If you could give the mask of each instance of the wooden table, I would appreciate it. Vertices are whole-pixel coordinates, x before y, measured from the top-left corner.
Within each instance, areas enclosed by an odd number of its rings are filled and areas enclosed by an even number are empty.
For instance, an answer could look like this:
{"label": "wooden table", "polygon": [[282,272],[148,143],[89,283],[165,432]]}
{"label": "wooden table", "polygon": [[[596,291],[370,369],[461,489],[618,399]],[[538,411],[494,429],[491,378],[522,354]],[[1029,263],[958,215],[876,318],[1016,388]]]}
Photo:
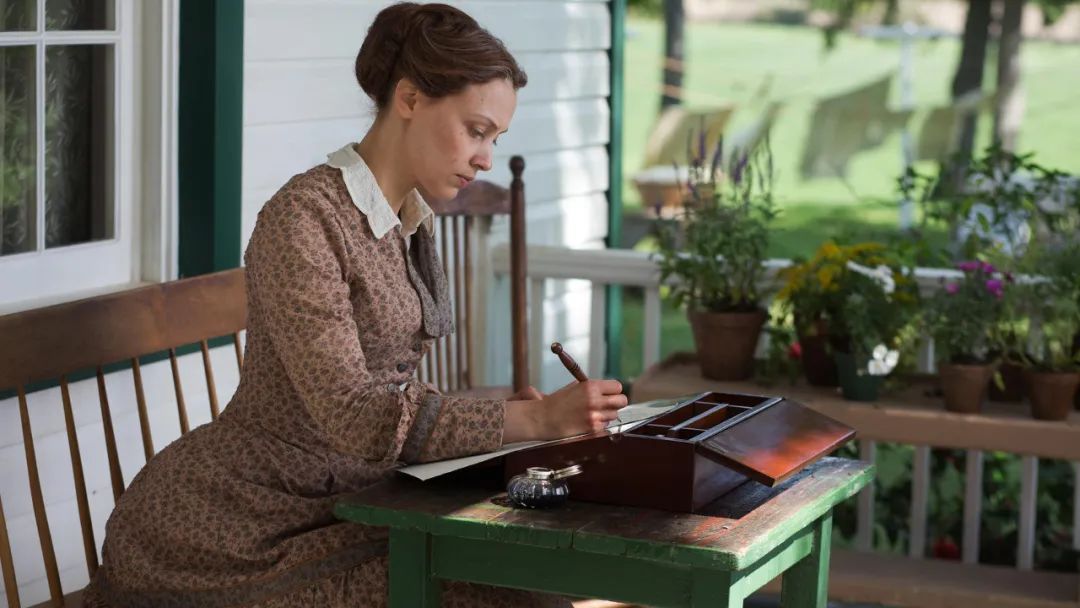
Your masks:
{"label": "wooden table", "polygon": [[784,608],[824,608],[826,600],[833,507],[858,492],[872,479],[873,465],[828,457],[773,489],[750,481],[723,497],[710,510],[710,515],[686,514],[576,502],[546,512],[510,508],[503,492],[437,480],[424,483],[402,477],[379,484],[339,502],[335,514],[345,520],[390,528],[390,608],[436,608],[439,604],[440,578],[664,607],[740,607],[744,598],[777,576],[783,575],[781,601]]}

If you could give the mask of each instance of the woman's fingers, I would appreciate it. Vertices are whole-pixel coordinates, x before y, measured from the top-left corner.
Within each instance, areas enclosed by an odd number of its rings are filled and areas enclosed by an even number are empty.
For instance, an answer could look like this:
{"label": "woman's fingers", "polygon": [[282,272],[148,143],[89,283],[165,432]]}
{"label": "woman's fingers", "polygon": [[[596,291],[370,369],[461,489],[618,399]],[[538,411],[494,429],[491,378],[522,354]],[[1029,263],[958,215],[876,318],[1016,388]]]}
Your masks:
{"label": "woman's fingers", "polygon": [[622,394],[622,384],[618,380],[608,379],[591,381],[597,388],[601,394],[606,395]]}

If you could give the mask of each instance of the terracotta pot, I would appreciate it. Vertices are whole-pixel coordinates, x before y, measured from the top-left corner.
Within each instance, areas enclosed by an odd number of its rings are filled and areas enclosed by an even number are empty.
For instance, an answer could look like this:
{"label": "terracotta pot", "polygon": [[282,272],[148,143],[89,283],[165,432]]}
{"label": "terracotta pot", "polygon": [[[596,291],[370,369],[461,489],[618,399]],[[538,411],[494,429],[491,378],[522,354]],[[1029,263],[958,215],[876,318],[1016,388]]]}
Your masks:
{"label": "terracotta pot", "polygon": [[1075,372],[1041,372],[1025,369],[1024,376],[1033,417],[1044,420],[1065,420],[1073,408],[1073,399],[1080,381],[1080,375]]}
{"label": "terracotta pot", "polygon": [[1004,389],[1000,389],[995,382],[990,382],[989,395],[989,400],[997,402],[1018,402],[1022,400],[1024,393],[1024,388],[1023,367],[1015,363],[1009,362],[1004,362],[1000,365],[998,370],[1002,377]]}
{"label": "terracotta pot", "polygon": [[880,386],[884,380],[884,376],[876,376],[858,373],[855,358],[852,354],[836,351],[834,355],[842,394],[845,399],[856,401],[877,401]]}
{"label": "terracotta pot", "polygon": [[703,376],[710,379],[723,380],[745,380],[753,374],[754,355],[762,327],[767,319],[766,313],[761,310],[743,313],[717,313],[690,310],[688,315]]}
{"label": "terracotta pot", "polygon": [[801,349],[801,364],[808,383],[813,386],[833,387],[838,385],[838,378],[836,364],[828,348],[828,334],[827,323],[823,320],[816,320],[815,325],[816,333],[812,335],[804,335],[800,332],[798,339]]}
{"label": "terracotta pot", "polygon": [[941,364],[939,368],[939,378],[944,397],[946,410],[961,413],[979,413],[986,398],[990,381],[993,375],[995,366],[990,364],[982,365],[950,364]]}

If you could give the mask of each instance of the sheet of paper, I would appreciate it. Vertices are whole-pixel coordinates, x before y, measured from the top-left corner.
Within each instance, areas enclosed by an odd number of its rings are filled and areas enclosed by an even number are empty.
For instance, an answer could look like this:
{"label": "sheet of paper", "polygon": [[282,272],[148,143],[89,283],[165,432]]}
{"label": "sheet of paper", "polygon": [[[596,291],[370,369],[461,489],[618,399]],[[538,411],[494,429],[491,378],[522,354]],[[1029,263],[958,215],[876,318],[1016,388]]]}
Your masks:
{"label": "sheet of paper", "polygon": [[[398,471],[424,481],[517,451],[550,442],[551,441],[532,441],[509,444],[497,451],[459,458],[402,467]],[[619,410],[617,419],[608,424],[607,430],[613,433],[621,433],[640,421],[668,411],[685,398],[650,401],[629,405]]]}

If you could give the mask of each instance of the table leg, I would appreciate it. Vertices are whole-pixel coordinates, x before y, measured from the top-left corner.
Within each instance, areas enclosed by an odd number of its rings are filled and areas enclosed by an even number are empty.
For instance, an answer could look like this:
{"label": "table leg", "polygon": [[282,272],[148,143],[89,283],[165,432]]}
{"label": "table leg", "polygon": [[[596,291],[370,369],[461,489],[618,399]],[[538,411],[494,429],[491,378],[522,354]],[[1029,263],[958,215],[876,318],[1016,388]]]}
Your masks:
{"label": "table leg", "polygon": [[697,569],[694,573],[690,608],[741,608],[743,604],[743,598],[737,594],[734,588],[735,578],[731,572],[722,572]]}
{"label": "table leg", "polygon": [[781,604],[782,608],[825,608],[827,603],[828,578],[832,528],[832,513],[831,511],[814,523],[814,540],[812,552],[785,572],[782,579]]}
{"label": "table leg", "polygon": [[390,532],[389,555],[389,608],[438,608],[440,603],[441,582],[432,576],[431,565],[430,535],[421,531],[393,528]]}

